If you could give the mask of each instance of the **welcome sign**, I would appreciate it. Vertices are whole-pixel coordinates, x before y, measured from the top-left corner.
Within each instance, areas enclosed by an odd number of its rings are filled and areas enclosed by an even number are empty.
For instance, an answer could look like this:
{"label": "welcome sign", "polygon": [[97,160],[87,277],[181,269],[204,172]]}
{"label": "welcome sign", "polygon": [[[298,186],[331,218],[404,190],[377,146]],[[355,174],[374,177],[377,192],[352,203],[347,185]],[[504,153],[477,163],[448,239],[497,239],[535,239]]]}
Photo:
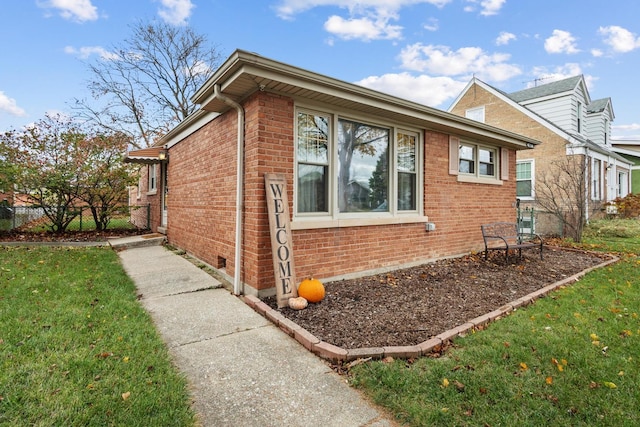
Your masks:
{"label": "welcome sign", "polygon": [[297,297],[297,289],[292,246],[289,211],[286,187],[286,179],[280,174],[265,174],[265,185],[271,240],[272,253],[276,286],[277,303],[279,308],[287,307],[289,298]]}

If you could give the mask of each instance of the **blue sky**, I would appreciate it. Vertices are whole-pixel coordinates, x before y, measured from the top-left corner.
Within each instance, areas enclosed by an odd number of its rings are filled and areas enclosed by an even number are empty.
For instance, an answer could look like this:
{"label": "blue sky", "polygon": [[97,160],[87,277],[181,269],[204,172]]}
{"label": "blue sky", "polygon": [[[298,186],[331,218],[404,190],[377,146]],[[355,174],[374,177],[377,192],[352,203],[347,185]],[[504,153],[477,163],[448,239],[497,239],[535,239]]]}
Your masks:
{"label": "blue sky", "polygon": [[592,100],[611,96],[614,110],[613,137],[640,138],[639,77],[640,67],[640,1],[568,0],[140,0],[7,0],[0,7],[0,131],[21,127],[44,117],[45,113],[69,112],[73,98],[89,98],[87,62],[97,60],[130,35],[130,26],[139,21],[160,20],[175,25],[188,25],[216,46],[224,59],[239,47],[279,61],[446,110],[473,75],[503,91],[510,92],[530,87],[537,78],[543,83],[579,74],[585,75]]}

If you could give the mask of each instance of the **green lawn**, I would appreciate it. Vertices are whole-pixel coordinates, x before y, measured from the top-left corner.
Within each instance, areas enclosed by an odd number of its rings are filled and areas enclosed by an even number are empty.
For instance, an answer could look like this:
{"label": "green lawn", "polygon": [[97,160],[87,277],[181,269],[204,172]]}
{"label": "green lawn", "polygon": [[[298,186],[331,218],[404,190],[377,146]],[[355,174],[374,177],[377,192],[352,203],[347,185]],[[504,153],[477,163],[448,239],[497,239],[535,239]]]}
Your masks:
{"label": "green lawn", "polygon": [[455,340],[453,346],[439,357],[424,357],[414,361],[379,361],[361,364],[351,370],[351,382],[379,404],[389,409],[401,422],[415,426],[543,426],[587,426],[598,425],[631,426],[640,425],[640,321],[640,259],[637,255],[640,247],[640,228],[636,220],[592,224],[585,238],[585,245],[592,249],[621,252],[621,262],[589,274],[578,282],[555,292],[531,306],[519,310],[483,330]]}
{"label": "green lawn", "polygon": [[20,248],[0,246],[0,425],[65,426],[194,426],[186,380],[172,366],[167,349],[155,330],[150,318],[137,301],[135,287],[121,267],[116,252],[106,248]]}

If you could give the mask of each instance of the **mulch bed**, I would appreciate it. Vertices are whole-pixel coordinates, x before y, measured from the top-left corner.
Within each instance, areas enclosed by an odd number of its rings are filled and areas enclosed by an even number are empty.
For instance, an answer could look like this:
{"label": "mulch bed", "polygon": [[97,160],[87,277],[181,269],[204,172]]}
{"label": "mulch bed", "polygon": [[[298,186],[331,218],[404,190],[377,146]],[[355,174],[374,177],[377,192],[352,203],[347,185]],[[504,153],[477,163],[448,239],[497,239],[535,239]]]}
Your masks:
{"label": "mulch bed", "polygon": [[[486,262],[479,253],[361,278],[325,283],[326,295],[324,300],[299,311],[288,308],[278,309],[281,314],[301,326],[321,340],[346,349],[371,347],[415,345],[537,290],[599,264],[608,259],[607,255],[555,248],[545,248],[543,261],[537,251],[524,251],[522,260],[513,255],[506,263],[503,253],[493,253]],[[277,300],[273,297],[263,301],[276,310]]]}

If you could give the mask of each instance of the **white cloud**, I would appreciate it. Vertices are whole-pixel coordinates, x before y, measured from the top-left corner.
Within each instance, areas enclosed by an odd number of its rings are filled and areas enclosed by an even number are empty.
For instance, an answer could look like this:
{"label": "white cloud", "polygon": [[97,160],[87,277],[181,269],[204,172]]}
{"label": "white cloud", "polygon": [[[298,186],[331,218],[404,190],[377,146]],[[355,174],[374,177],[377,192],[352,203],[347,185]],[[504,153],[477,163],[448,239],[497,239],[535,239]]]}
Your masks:
{"label": "white cloud", "polygon": [[275,7],[278,16],[283,19],[292,19],[295,15],[317,7],[328,6],[338,7],[348,9],[351,14],[362,14],[365,10],[388,11],[397,11],[404,7],[419,4],[431,4],[438,7],[442,7],[453,0],[363,0],[359,1],[347,0],[280,0]]}
{"label": "white cloud", "polygon": [[431,31],[437,31],[439,28],[439,23],[438,19],[434,18],[429,18],[425,24],[423,26],[426,30]]}
{"label": "white cloud", "polygon": [[[566,63],[566,64],[556,67],[551,70],[545,67],[534,67],[532,71],[533,75],[537,76],[539,82],[544,84],[583,74],[587,87],[590,91],[594,86],[598,78],[588,74],[584,74],[581,66],[577,63]],[[534,82],[530,82],[529,87],[534,86]]]}
{"label": "white cloud", "polygon": [[157,14],[167,23],[173,25],[186,25],[187,19],[191,16],[192,10],[195,6],[191,0],[159,0],[162,5]]}
{"label": "white cloud", "polygon": [[203,61],[199,61],[192,65],[190,70],[184,70],[186,75],[205,75],[211,72],[211,67]]}
{"label": "white cloud", "polygon": [[3,91],[0,91],[0,112],[4,112],[10,115],[20,117],[26,116],[26,111],[22,108],[18,106],[16,100],[7,96]]}
{"label": "white cloud", "polygon": [[631,124],[619,125],[612,125],[612,138],[623,140],[640,140],[640,123],[631,123]]}
{"label": "white cloud", "polygon": [[380,76],[371,76],[357,82],[356,84],[417,102],[426,105],[436,107],[451,99],[455,98],[463,89],[467,83],[466,81],[458,81],[449,77],[431,77],[427,75],[414,76],[406,72],[398,74],[387,74]]}
{"label": "white cloud", "polygon": [[98,14],[97,7],[93,6],[91,0],[42,0],[37,2],[37,5],[42,8],[49,9],[56,9],[63,18],[66,19],[78,22],[93,21],[98,19]]}
{"label": "white cloud", "polygon": [[600,27],[598,31],[599,34],[605,37],[604,42],[612,48],[616,52],[624,53],[629,52],[639,47],[640,47],[640,39],[635,34],[624,28],[617,26],[610,26],[606,27]]}
{"label": "white cloud", "polygon": [[515,34],[508,32],[502,31],[496,39],[496,45],[505,45],[509,43],[510,41],[517,40],[517,38]]}
{"label": "white cloud", "polygon": [[596,57],[600,57],[604,55],[603,51],[599,49],[595,49],[595,48],[591,50],[591,52],[592,56]]}
{"label": "white cloud", "polygon": [[71,46],[67,46],[63,49],[65,53],[78,56],[81,59],[86,59],[93,55],[99,55],[101,59],[108,60],[116,60],[120,58],[117,54],[110,52],[103,48],[99,46],[87,46],[76,48]]}
{"label": "white cloud", "polygon": [[490,16],[498,14],[500,10],[506,1],[507,0],[466,0],[470,4],[464,7],[464,11],[469,12],[474,12],[476,9],[476,4],[479,4],[481,9],[480,14],[484,16]]}
{"label": "white cloud", "polygon": [[494,81],[503,81],[522,73],[520,67],[506,62],[510,59],[510,55],[500,53],[488,54],[478,47],[465,47],[452,52],[448,46],[424,45],[417,43],[406,47],[400,53],[401,66],[405,69],[422,72],[427,71],[432,74],[450,76],[468,76],[474,74],[485,80]]}
{"label": "white cloud", "polygon": [[545,40],[545,50],[549,53],[562,53],[571,54],[578,53],[579,51],[576,46],[576,38],[572,36],[570,32],[555,29],[551,36]]}
{"label": "white cloud", "polygon": [[355,19],[347,19],[334,15],[327,20],[324,25],[325,30],[330,33],[335,35],[340,38],[347,40],[354,39],[360,39],[365,41],[379,39],[396,39],[401,38],[402,26],[390,25],[388,22],[389,18],[384,18],[380,17],[374,20],[370,18],[366,17]]}

